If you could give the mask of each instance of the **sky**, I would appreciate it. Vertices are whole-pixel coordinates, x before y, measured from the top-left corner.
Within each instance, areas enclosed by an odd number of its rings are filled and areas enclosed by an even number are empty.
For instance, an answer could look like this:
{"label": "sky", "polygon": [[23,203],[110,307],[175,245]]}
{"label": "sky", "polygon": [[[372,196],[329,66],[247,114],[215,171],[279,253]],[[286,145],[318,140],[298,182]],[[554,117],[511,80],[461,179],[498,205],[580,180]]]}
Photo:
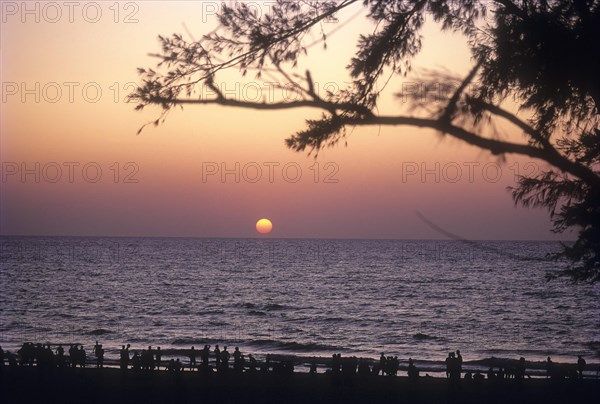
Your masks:
{"label": "sky", "polygon": [[[346,144],[321,151],[317,158],[289,150],[283,140],[304,127],[304,119],[318,117],[322,112],[308,108],[268,112],[218,106],[188,106],[170,113],[165,123],[136,134],[141,125],[157,118],[160,110],[150,107],[139,112],[125,99],[139,81],[137,67],[154,67],[157,61],[148,54],[160,51],[158,35],[182,34],[188,40],[198,39],[216,27],[215,11],[220,9],[221,1],[51,2],[2,2],[1,50],[0,159],[2,166],[0,205],[0,235],[342,238],[385,239],[442,239],[447,237],[427,225],[417,212],[445,231],[470,239],[556,240],[573,238],[572,234],[554,235],[546,211],[515,206],[506,187],[515,185],[515,175],[538,172],[546,167],[542,162],[508,155],[505,163],[485,152],[429,130],[406,127],[365,127],[350,129]],[[372,29],[357,6],[340,15],[338,21],[324,24],[329,46],[314,45],[296,70],[301,74],[309,68],[318,91],[344,89],[349,79],[345,68],[354,52],[358,35]],[[445,32],[428,19],[423,32],[423,50],[414,61],[411,75],[391,80],[378,105],[381,114],[406,113],[407,104],[393,95],[418,83],[426,69],[441,69],[461,75],[468,73],[472,61],[463,36]],[[264,83],[230,72],[216,81],[229,96],[251,100],[281,95]],[[254,223],[263,217],[272,220],[273,230],[267,237],[257,234]],[[507,139],[523,141],[521,134],[506,126]],[[251,2],[260,13],[269,12],[269,2]]]}

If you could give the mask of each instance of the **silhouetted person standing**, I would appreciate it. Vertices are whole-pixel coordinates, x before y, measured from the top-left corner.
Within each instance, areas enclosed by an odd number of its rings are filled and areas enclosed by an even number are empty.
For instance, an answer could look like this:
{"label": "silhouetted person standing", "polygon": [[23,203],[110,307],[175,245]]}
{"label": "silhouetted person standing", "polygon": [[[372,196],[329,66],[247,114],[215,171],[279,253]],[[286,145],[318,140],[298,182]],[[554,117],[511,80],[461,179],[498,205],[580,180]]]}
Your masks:
{"label": "silhouetted person standing", "polygon": [[152,346],[149,346],[148,349],[147,354],[147,358],[146,362],[147,369],[154,370],[155,366],[154,359],[154,351],[152,348]]}
{"label": "silhouetted person standing", "polygon": [[96,357],[96,367],[99,368],[103,368],[104,353],[105,351],[102,346],[103,345],[99,344],[96,340],[96,344],[94,347],[94,354]]}
{"label": "silhouetted person standing", "polygon": [[234,370],[237,372],[243,372],[243,366],[244,368],[243,360],[243,356],[240,351],[239,347],[235,347],[233,355],[234,361]]}
{"label": "silhouetted person standing", "polygon": [[413,362],[412,358],[409,358],[408,370],[407,371],[409,379],[414,380],[418,379],[419,375],[419,373],[416,367]]}
{"label": "silhouetted person standing", "polygon": [[125,345],[122,345],[122,347],[120,351],[120,359],[119,363],[122,370],[126,370],[128,368],[129,360],[129,355],[128,351],[125,347]]}
{"label": "silhouetted person standing", "polygon": [[554,365],[550,357],[549,356],[547,357],[546,366],[547,378],[552,377],[554,373]]}
{"label": "silhouetted person standing", "polygon": [[225,371],[229,368],[229,364],[230,354],[227,350],[227,346],[224,346],[223,350],[221,352],[221,366],[224,371]]}
{"label": "silhouetted person standing", "polygon": [[201,359],[203,368],[208,368],[209,362],[210,345],[205,345],[203,350],[201,352]]}
{"label": "silhouetted person standing", "polygon": [[581,356],[578,356],[577,366],[579,379],[580,378],[583,378],[583,372],[585,368],[586,364],[586,363],[585,359]]}
{"label": "silhouetted person standing", "polygon": [[452,384],[457,384],[460,380],[460,368],[459,359],[456,357],[454,352],[450,352],[445,362],[446,364],[446,373],[450,380]]}
{"label": "silhouetted person standing", "polygon": [[452,365],[452,360],[454,353],[450,352],[445,360],[446,370],[446,377],[449,378]]}
{"label": "silhouetted person standing", "polygon": [[221,361],[221,353],[218,345],[215,345],[214,352],[213,350],[215,357],[215,366],[218,370],[219,369]]}
{"label": "silhouetted person standing", "polygon": [[521,356],[517,365],[515,373],[515,378],[518,380],[524,379],[525,375],[525,358]]}
{"label": "silhouetted person standing", "polygon": [[162,355],[161,348],[159,347],[157,347],[157,349],[155,353],[156,360],[156,364],[157,370],[160,370],[160,367],[162,359]]}
{"label": "silhouetted person standing", "polygon": [[340,373],[341,365],[341,354],[333,354],[332,359],[332,374],[335,375],[339,374]]}
{"label": "silhouetted person standing", "polygon": [[[383,351],[381,353],[379,361],[379,369],[381,372],[382,376],[385,375],[386,363],[386,358]],[[378,371],[377,375],[379,373]]]}
{"label": "silhouetted person standing", "polygon": [[190,362],[190,369],[193,370],[196,365],[196,353],[195,348],[196,347],[192,346],[189,354]]}
{"label": "silhouetted person standing", "polygon": [[138,351],[134,351],[133,355],[131,359],[132,367],[132,369],[137,371],[141,369],[141,362],[140,357],[137,352]]}
{"label": "silhouetted person standing", "polygon": [[80,367],[84,368],[86,367],[87,357],[86,353],[83,347],[84,346],[80,346],[79,353],[78,351],[78,356]]}
{"label": "silhouetted person standing", "polygon": [[75,345],[70,345],[68,352],[69,354],[69,361],[71,365],[71,367],[75,367],[77,363],[77,349]]}
{"label": "silhouetted person standing", "polygon": [[56,350],[57,363],[59,368],[64,368],[66,365],[66,359],[64,355],[64,349],[60,344]]}

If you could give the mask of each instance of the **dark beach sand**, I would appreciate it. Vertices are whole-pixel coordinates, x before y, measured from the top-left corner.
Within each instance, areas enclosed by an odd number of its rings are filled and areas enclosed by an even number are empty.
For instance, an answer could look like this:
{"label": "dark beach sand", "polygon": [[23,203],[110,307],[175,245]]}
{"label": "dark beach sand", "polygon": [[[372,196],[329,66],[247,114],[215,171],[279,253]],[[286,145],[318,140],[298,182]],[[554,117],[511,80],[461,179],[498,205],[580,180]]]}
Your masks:
{"label": "dark beach sand", "polygon": [[416,382],[404,377],[392,377],[374,376],[332,379],[328,374],[311,375],[304,373],[289,375],[236,373],[203,375],[198,372],[171,373],[164,371],[138,372],[109,368],[100,369],[86,368],[55,370],[51,373],[41,373],[36,367],[4,367],[0,372],[0,403],[11,403],[203,403],[393,403],[501,403],[505,404],[524,403],[596,403],[600,396],[600,379],[568,380],[528,379],[521,382],[513,380],[493,381],[484,380],[479,382],[462,380],[459,388],[452,388],[446,378],[421,378]]}

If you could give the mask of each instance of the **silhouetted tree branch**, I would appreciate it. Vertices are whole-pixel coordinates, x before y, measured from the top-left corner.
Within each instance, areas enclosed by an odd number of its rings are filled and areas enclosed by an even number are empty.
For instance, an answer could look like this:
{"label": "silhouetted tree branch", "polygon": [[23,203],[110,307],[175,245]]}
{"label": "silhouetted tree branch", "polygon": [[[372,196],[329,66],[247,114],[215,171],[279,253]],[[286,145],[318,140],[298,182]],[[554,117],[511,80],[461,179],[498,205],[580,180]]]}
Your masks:
{"label": "silhouetted tree branch", "polygon": [[[306,128],[287,138],[286,145],[296,151],[318,152],[323,147],[333,145],[345,137],[347,127],[368,125],[411,126],[429,128],[499,156],[515,154],[543,160],[554,168],[533,177],[521,177],[518,186],[511,190],[516,204],[548,208],[556,232],[577,227],[580,236],[575,244],[565,246],[558,258],[568,258],[568,269],[555,275],[593,282],[600,280],[600,74],[600,0],[549,1],[471,0],[396,0],[355,0],[314,2],[278,0],[269,14],[260,16],[242,2],[231,8],[224,5],[218,17],[220,28],[197,41],[187,42],[179,34],[159,38],[163,51],[157,55],[159,72],[152,69],[138,69],[143,81],[131,98],[138,102],[137,110],[149,105],[159,105],[163,112],[153,123],[158,126],[173,107],[189,104],[204,105],[211,104],[261,110],[272,110],[308,107],[323,110],[321,118],[306,120]],[[440,71],[429,75],[426,85],[439,85],[443,90],[437,103],[426,102],[415,95],[402,95],[410,100],[410,109],[427,111],[428,117],[404,115],[384,116],[377,113],[377,102],[391,75],[407,75],[411,70],[411,59],[421,51],[421,31],[425,14],[432,16],[442,29],[462,33],[469,44],[475,65],[463,79]],[[325,48],[328,40],[321,22],[352,5],[364,8],[366,18],[373,22],[373,31],[359,36],[357,51],[347,67],[352,83],[340,92],[321,95],[315,90],[311,72],[294,73],[300,58],[308,53],[307,34],[317,32]],[[227,96],[216,85],[217,74],[236,68],[242,77],[252,71],[258,80],[265,74],[279,87],[291,89],[298,99],[290,101],[251,102]],[[512,125],[511,131],[485,137],[484,124],[503,119]],[[503,140],[514,131],[521,132],[527,141],[521,144]],[[207,99],[196,96],[202,86],[208,87],[215,96]],[[516,103],[518,110],[514,113],[503,106],[504,101]]]}

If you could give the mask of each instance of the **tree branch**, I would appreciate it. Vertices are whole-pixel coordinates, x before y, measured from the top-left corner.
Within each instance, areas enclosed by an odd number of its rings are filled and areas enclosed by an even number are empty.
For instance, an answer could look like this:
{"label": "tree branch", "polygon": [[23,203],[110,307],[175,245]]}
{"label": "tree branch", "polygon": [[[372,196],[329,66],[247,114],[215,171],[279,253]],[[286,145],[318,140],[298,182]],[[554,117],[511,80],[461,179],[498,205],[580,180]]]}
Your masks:
{"label": "tree branch", "polygon": [[[281,110],[306,107],[323,109],[332,113],[339,110],[359,113],[360,117],[343,116],[339,117],[341,124],[353,126],[382,125],[395,126],[406,125],[433,129],[488,151],[495,155],[504,154],[520,154],[545,161],[565,172],[574,175],[593,187],[600,189],[600,177],[593,171],[568,159],[561,155],[553,148],[540,147],[503,141],[481,137],[442,118],[435,119],[401,116],[375,116],[370,109],[358,104],[329,102],[321,100],[304,100],[288,102],[262,103],[235,100],[222,97],[214,99],[173,99],[158,97],[152,97],[146,101],[156,104],[184,104],[207,105],[213,104],[227,106],[263,110]],[[498,107],[488,104],[490,110],[514,123],[528,133],[533,129],[513,115]]]}
{"label": "tree branch", "polygon": [[579,178],[592,187],[600,190],[600,177],[592,170],[569,160],[557,153],[541,148],[528,145],[502,141],[481,137],[460,127],[451,124],[442,120],[436,119],[396,116],[373,116],[365,118],[341,118],[344,124],[357,126],[366,125],[388,125],[395,126],[406,125],[433,129],[452,136],[467,143],[489,151],[494,155],[503,154],[518,154],[527,156],[545,161],[565,172],[573,175]]}
{"label": "tree branch", "polygon": [[173,99],[161,97],[150,97],[145,101],[152,104],[186,104],[207,105],[214,104],[232,107],[236,107],[263,110],[282,110],[303,107],[307,107],[323,109],[329,112],[339,110],[355,112],[364,116],[369,117],[374,116],[371,110],[361,105],[353,103],[341,103],[325,101],[321,99],[311,100],[303,100],[287,102],[263,103],[243,101],[225,98],[221,96],[215,99]]}
{"label": "tree branch", "polygon": [[450,123],[456,110],[458,101],[461,95],[469,84],[471,83],[482,63],[480,60],[472,69],[469,73],[465,78],[459,87],[458,87],[449,101],[445,109],[443,114],[440,119]]}
{"label": "tree branch", "polygon": [[522,130],[533,139],[540,143],[546,156],[544,160],[554,165],[564,171],[572,174],[592,185],[598,186],[599,177],[595,172],[586,166],[578,164],[569,159],[563,155],[550,143],[549,139],[544,137],[532,127],[513,114],[497,106],[484,101],[480,99],[471,99],[470,101],[487,110],[493,114],[501,117],[507,120]]}

